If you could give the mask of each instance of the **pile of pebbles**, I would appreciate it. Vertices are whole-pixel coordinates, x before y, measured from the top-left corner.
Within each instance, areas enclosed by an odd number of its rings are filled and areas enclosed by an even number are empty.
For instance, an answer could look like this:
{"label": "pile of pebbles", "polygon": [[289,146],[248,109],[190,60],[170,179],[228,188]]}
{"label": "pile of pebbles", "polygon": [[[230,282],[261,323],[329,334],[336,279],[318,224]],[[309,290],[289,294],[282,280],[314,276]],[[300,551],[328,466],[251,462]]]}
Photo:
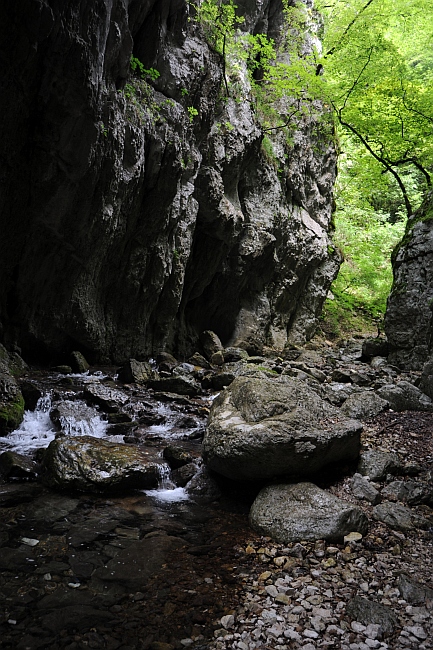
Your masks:
{"label": "pile of pebbles", "polygon": [[432,539],[420,539],[416,542],[402,533],[390,532],[378,524],[362,541],[334,545],[319,541],[312,543],[302,542],[286,546],[273,543],[267,537],[249,544],[241,550],[255,558],[254,571],[239,576],[243,584],[243,595],[238,607],[220,619],[220,627],[214,631],[215,641],[208,647],[217,650],[233,648],[244,650],[266,648],[315,650],[321,648],[352,650],[412,648],[422,650],[433,648],[433,590],[426,588],[412,576],[431,564],[432,550]]}
{"label": "pile of pebbles", "polygon": [[[433,648],[433,589],[428,586],[433,584],[433,528],[396,530],[390,525],[374,519],[374,500],[355,498],[352,476],[346,476],[326,487],[335,495],[360,506],[369,518],[369,532],[365,537],[338,543],[320,541],[279,544],[266,537],[251,538],[238,548],[239,558],[248,556],[251,561],[249,572],[239,571],[238,579],[242,582],[242,594],[236,607],[218,621],[209,649],[216,650],[290,649],[315,650],[326,648],[338,650],[364,650],[380,648],[394,650],[425,650]],[[366,423],[362,439],[364,449],[379,449],[387,454],[402,450],[405,461],[418,466],[426,480],[431,479],[432,414],[408,412],[397,414],[389,411]],[[431,508],[425,504],[411,509],[431,521]],[[380,484],[373,483],[384,496],[395,477],[389,476]]]}

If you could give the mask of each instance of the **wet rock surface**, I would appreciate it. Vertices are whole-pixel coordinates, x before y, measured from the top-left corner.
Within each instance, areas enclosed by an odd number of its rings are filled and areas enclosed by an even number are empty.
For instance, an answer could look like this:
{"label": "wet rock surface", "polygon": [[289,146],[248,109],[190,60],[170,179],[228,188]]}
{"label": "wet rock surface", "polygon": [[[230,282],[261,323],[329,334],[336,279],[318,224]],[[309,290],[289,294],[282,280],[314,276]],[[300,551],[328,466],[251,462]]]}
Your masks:
{"label": "wet rock surface", "polygon": [[203,454],[205,461],[211,469],[229,478],[250,480],[274,477],[280,475],[303,477],[313,474],[328,464],[355,460],[359,454],[361,423],[344,417],[338,410],[323,400],[303,381],[284,377],[272,379],[261,377],[238,377],[213,403],[203,444]]}
{"label": "wet rock surface", "polygon": [[[98,495],[92,492],[58,493],[34,482],[0,484],[0,593],[4,606],[0,623],[2,646],[9,650],[33,648],[74,650],[87,647],[112,649],[177,650],[186,647],[210,650],[252,650],[257,648],[365,650],[371,648],[424,650],[431,647],[433,576],[431,560],[433,518],[428,494],[431,484],[433,414],[429,412],[385,410],[364,422],[361,437],[363,465],[342,467],[340,475],[331,470],[315,477],[317,488],[361,511],[368,521],[368,530],[334,541],[321,539],[280,542],[253,531],[248,522],[248,512],[260,488],[240,482],[220,480],[199,463],[200,439],[191,435],[203,428],[212,395],[202,386],[200,397],[158,395],[144,385],[132,384],[122,388],[107,371],[95,376],[72,377],[36,375],[30,377],[54,391],[57,402],[81,400],[88,383],[105,385],[124,394],[112,414],[96,409],[99,419],[128,417],[136,436],[132,448],[154,450],[162,463],[165,448],[173,466],[190,458],[194,460],[172,471],[171,495],[175,496],[176,473],[185,472],[178,483],[186,487],[178,500],[160,500],[165,489]],[[352,344],[330,349],[290,351],[293,358],[260,357],[240,363],[239,372],[251,373],[251,364],[267,377],[290,372],[324,398],[325,393],[342,404],[356,385],[331,381],[336,366],[349,377],[362,376],[373,393],[384,383],[417,380],[417,374],[399,374],[385,363],[374,368],[360,361],[361,346]],[[401,529],[394,522],[402,507],[414,525]],[[164,417],[158,424],[139,422],[149,412]],[[385,505],[393,519],[376,517],[378,507]],[[107,430],[102,427],[100,434],[105,442]],[[18,434],[8,436],[12,445]]]}
{"label": "wet rock surface", "polygon": [[[139,360],[165,348],[191,356],[201,331],[213,326],[224,343],[259,351],[266,344],[285,345],[288,327],[294,340],[304,341],[312,336],[323,303],[342,259],[330,237],[336,154],[332,139],[319,127],[313,113],[298,120],[292,146],[279,130],[266,132],[277,154],[272,161],[262,148],[263,132],[254,109],[242,59],[230,71],[210,45],[187,0],[151,0],[141,3],[101,0],[95,5],[72,8],[67,4],[38,0],[20,8],[13,2],[2,3],[1,38],[5,44],[3,66],[9,91],[1,100],[1,155],[9,161],[1,182],[5,200],[0,218],[4,254],[0,258],[0,328],[5,337],[33,356],[43,357],[48,349],[68,358],[57,362],[72,366],[69,353],[82,350],[89,361],[123,363],[129,356]],[[246,19],[241,28],[279,40],[284,24],[282,3],[266,0],[259,4],[244,3],[241,10]],[[131,70],[131,55],[151,74],[142,78]],[[225,98],[224,77],[237,92]]]}
{"label": "wet rock surface", "polygon": [[260,492],[252,505],[249,516],[249,520],[253,529],[280,542],[294,542],[302,540],[315,540],[320,539],[341,542],[345,536],[352,532],[366,533],[368,526],[367,518],[361,509],[330,494],[311,483],[303,483],[292,485],[275,485],[269,486]]}

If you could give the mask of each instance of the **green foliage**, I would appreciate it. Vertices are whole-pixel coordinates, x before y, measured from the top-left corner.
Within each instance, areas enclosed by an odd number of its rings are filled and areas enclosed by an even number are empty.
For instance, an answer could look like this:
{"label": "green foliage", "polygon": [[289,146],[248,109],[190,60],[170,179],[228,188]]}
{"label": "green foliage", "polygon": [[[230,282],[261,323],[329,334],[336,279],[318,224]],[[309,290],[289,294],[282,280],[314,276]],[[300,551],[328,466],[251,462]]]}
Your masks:
{"label": "green foliage", "polygon": [[159,78],[160,74],[155,68],[146,69],[143,64],[137,57],[131,56],[130,62],[130,66],[133,73],[143,79],[150,79],[154,81]]}
{"label": "green foliage", "polygon": [[[355,329],[361,332],[374,331],[375,327],[379,327],[385,311],[387,298],[392,283],[391,252],[402,237],[405,229],[405,222],[401,219],[391,224],[390,212],[375,210],[371,203],[371,197],[369,193],[368,174],[364,168],[363,174],[358,174],[358,168],[351,158],[346,155],[340,160],[340,172],[336,187],[335,233],[333,239],[344,255],[344,260],[337,278],[332,285],[333,299],[328,298],[325,305],[322,327],[328,335],[342,335]],[[351,151],[349,141],[346,148]]]}
{"label": "green foliage", "polygon": [[230,0],[223,2],[216,0],[202,0],[201,2],[191,3],[195,8],[197,20],[202,24],[207,38],[217,52],[225,57],[227,41],[232,43],[236,27],[240,24],[244,22],[244,17],[236,15],[237,6]]}
{"label": "green foliage", "polygon": [[19,392],[11,402],[3,402],[0,408],[0,433],[4,434],[17,428],[20,424],[23,418],[25,405],[23,396]]}
{"label": "green foliage", "polygon": [[[332,106],[343,131],[358,139],[376,162],[374,174],[370,173],[370,183],[380,189],[382,173],[393,177],[403,198],[406,215],[410,215],[419,202],[420,194],[431,184],[430,171],[433,166],[433,58],[431,54],[433,35],[433,15],[426,0],[412,0],[409,7],[406,0],[327,0],[323,7],[325,19],[324,38],[324,54],[321,58],[324,71],[324,95]],[[413,173],[408,175],[407,169],[417,172],[418,197],[413,201],[414,188],[410,186],[414,179]]]}
{"label": "green foliage", "polygon": [[191,106],[188,106],[187,109],[190,123],[192,123],[195,117],[198,116],[198,111],[195,107]]}

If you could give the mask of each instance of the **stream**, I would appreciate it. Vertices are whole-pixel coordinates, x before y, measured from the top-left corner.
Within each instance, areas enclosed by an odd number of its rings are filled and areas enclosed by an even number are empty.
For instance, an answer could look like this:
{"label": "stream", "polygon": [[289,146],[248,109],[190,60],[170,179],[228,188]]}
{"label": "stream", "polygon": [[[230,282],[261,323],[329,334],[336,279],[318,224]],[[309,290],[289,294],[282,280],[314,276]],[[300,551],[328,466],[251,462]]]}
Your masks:
{"label": "stream", "polygon": [[[75,375],[31,371],[24,394],[31,390],[35,408],[26,412],[21,426],[6,437],[0,438],[0,452],[12,451],[25,457],[40,459],[44,449],[59,435],[96,437],[152,451],[159,460],[159,485],[152,489],[105,494],[49,490],[37,480],[10,477],[0,485],[0,595],[5,605],[0,621],[2,647],[17,650],[44,648],[151,648],[153,642],[170,643],[173,648],[206,647],[205,640],[213,635],[212,621],[226,612],[226,599],[234,597],[231,573],[228,580],[220,578],[227,561],[234,563],[236,540],[241,530],[248,536],[246,509],[228,497],[218,500],[221,491],[201,465],[200,448],[208,411],[214,395],[192,398],[176,395],[156,394],[139,386],[118,384],[113,368],[91,374]],[[174,481],[172,471],[163,455],[168,446],[189,456],[190,479],[186,486]]]}

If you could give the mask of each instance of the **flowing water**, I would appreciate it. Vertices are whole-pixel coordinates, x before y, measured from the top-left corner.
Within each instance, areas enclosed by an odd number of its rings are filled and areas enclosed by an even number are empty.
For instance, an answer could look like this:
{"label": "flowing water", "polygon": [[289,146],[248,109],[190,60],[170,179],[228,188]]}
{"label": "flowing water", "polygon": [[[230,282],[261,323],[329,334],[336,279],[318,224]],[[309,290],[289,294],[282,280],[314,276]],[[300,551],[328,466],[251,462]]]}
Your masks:
{"label": "flowing water", "polygon": [[[59,391],[59,385],[66,380],[64,376],[50,376],[50,381],[56,385],[47,389],[39,399],[34,411],[26,411],[21,426],[5,437],[0,437],[0,452],[11,451],[27,456],[33,456],[37,450],[47,448],[60,431],[67,436],[90,436],[124,444],[125,440],[124,434],[112,435],[106,415],[94,407],[89,408],[88,404],[69,390]],[[170,477],[171,469],[163,459],[163,449],[169,444],[194,445],[189,439],[194,438],[200,424],[199,418],[183,414],[182,408],[172,403],[158,401],[151,395],[146,394],[145,399],[134,398],[127,403],[123,411],[132,417],[132,425],[136,424],[143,436],[137,445],[157,447],[161,459],[159,484],[157,489],[143,491],[145,494],[159,502],[171,502],[184,501],[189,498],[185,489],[174,484]],[[67,380],[72,386],[75,382],[78,387],[101,383],[108,377],[105,373],[98,372],[91,375],[87,373],[81,375],[73,374],[67,376]],[[156,424],[140,425],[139,415],[147,408],[151,407]],[[51,415],[60,403],[61,407],[56,428]],[[200,443],[195,442],[196,449]]]}

